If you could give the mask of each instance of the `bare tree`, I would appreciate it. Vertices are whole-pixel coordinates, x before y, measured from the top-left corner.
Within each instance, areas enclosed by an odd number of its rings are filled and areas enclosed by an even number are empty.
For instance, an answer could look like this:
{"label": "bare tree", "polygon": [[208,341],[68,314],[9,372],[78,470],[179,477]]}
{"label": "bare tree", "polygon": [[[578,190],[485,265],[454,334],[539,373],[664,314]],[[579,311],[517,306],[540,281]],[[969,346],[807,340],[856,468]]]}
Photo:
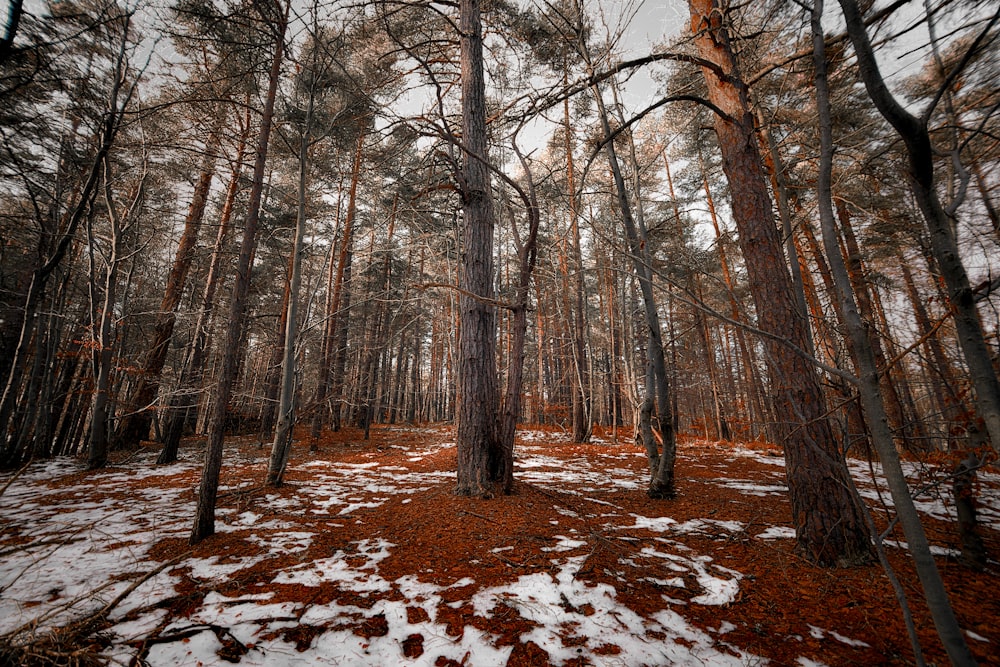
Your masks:
{"label": "bare tree", "polygon": [[479,0],[461,0],[459,25],[461,53],[462,117],[462,163],[459,186],[462,202],[462,235],[463,251],[459,303],[460,316],[458,390],[460,397],[457,418],[458,478],[456,492],[461,495],[492,497],[504,476],[498,433],[499,394],[495,354],[496,340],[496,313],[494,283],[494,218],[487,147],[485,82],[483,71],[482,29]]}
{"label": "bare tree", "polygon": [[888,89],[879,69],[861,10],[856,0],[840,0],[850,39],[856,54],[860,76],[874,105],[902,139],[909,161],[908,177],[909,185],[929,231],[931,248],[948,289],[960,346],[966,361],[975,390],[977,412],[984,422],[994,450],[1000,451],[1000,386],[984,337],[975,298],[956,240],[953,223],[961,197],[956,198],[946,209],[936,189],[934,151],[928,127],[929,120],[936,107],[955,79],[978,51],[985,47],[985,40],[1000,19],[1000,9],[987,21],[919,117],[914,115],[902,106]]}
{"label": "bare tree", "polygon": [[251,263],[256,245],[261,203],[270,136],[272,128],[275,102],[283,57],[289,5],[280,6],[276,1],[272,6],[262,6],[262,18],[272,31],[274,46],[257,145],[253,177],[237,267],[237,275],[233,290],[223,350],[222,364],[210,416],[208,441],[200,484],[197,511],[190,539],[192,545],[215,533],[215,507],[221,469],[227,409],[236,377],[240,340],[242,336],[247,295],[249,289]]}

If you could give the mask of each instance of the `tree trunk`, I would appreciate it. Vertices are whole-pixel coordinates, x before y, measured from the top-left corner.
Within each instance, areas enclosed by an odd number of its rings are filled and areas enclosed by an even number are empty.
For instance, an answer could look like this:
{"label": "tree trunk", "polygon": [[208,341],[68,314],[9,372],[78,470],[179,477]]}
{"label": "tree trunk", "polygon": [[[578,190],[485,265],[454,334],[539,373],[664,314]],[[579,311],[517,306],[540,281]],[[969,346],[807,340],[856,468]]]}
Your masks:
{"label": "tree trunk", "polygon": [[[744,382],[749,399],[752,437],[762,431],[766,437],[770,433],[767,425],[771,422],[762,389],[761,379],[743,328],[735,327],[735,334],[747,382]],[[724,286],[726,287],[730,309],[730,316],[734,322],[744,323],[745,319],[737,300],[727,254],[706,169],[703,158],[699,149],[699,159],[702,175],[702,184],[716,239],[716,243]],[[759,422],[760,426],[755,426],[753,422]]]}
{"label": "tree trunk", "polygon": [[898,440],[899,445],[909,451],[916,451],[917,445],[913,438],[898,390],[890,371],[880,337],[875,327],[876,317],[875,308],[864,273],[860,248],[853,230],[850,214],[843,202],[838,200],[835,204],[837,217],[839,221],[845,254],[847,271],[859,314],[872,330],[871,346],[878,371],[883,402],[889,421],[889,427]]}
{"label": "tree trunk", "polygon": [[826,408],[818,374],[802,353],[809,345],[805,324],[796,303],[773,212],[749,106],[747,88],[740,75],[724,24],[722,11],[715,0],[690,0],[691,28],[700,57],[713,64],[701,66],[711,102],[727,116],[716,116],[714,123],[731,192],[733,217],[737,227],[760,329],[770,335],[765,343],[769,359],[771,390],[786,461],[786,471],[798,552],[816,564],[845,566],[869,561],[872,553],[863,514],[849,490],[850,482],[844,461],[826,415]]}
{"label": "tree trunk", "polygon": [[114,177],[110,156],[106,155],[104,161],[104,200],[108,214],[110,231],[107,255],[102,254],[106,269],[102,300],[98,303],[96,284],[96,268],[94,257],[97,252],[92,226],[92,221],[88,221],[88,243],[91,261],[90,293],[91,297],[91,329],[94,333],[93,365],[94,369],[94,394],[92,406],[90,439],[88,451],[88,469],[97,469],[106,466],[110,441],[110,383],[114,347],[112,339],[112,329],[116,307],[118,277],[121,261],[121,243],[128,219],[133,216],[143,196],[144,175],[140,179],[135,189],[131,204],[122,215],[113,196],[112,185]]}
{"label": "tree trunk", "polygon": [[223,442],[228,404],[236,377],[238,363],[237,356],[244,327],[244,313],[249,289],[252,257],[256,247],[258,226],[266,163],[278,82],[280,78],[288,5],[286,5],[275,29],[275,43],[261,123],[252,183],[242,241],[236,269],[237,273],[232,295],[221,368],[209,424],[209,434],[199,492],[197,511],[190,538],[190,544],[195,544],[215,533],[215,508],[222,462]]}
{"label": "tree trunk", "polygon": [[988,554],[978,529],[975,495],[976,470],[982,464],[974,453],[970,452],[964,460],[957,465],[953,473],[952,495],[955,502],[961,549],[961,561],[967,566],[978,571],[983,570],[988,562]]}
{"label": "tree trunk", "polygon": [[[332,361],[332,367],[322,371],[322,376],[331,388],[329,394],[333,399],[332,416],[332,426],[334,431],[339,431],[341,424],[341,417],[344,386],[344,376],[346,361],[349,315],[351,300],[351,290],[353,229],[356,212],[356,197],[361,171],[365,134],[362,130],[357,138],[343,232],[342,231],[330,314],[334,321],[331,325],[334,337],[330,350]],[[318,438],[328,411],[323,405],[318,405],[311,431],[314,438]],[[321,400],[327,397],[325,392]]]}
{"label": "tree trunk", "polygon": [[573,436],[574,442],[588,443],[591,433],[591,414],[592,410],[589,381],[590,371],[586,343],[586,332],[584,279],[578,205],[576,193],[575,170],[573,155],[573,137],[568,98],[563,102],[565,146],[570,219],[570,238],[573,264],[572,269],[573,273],[574,317],[572,330],[573,338],[573,355],[575,370],[575,389],[571,403]]}
{"label": "tree trunk", "polygon": [[[115,84],[112,88],[108,111],[101,127],[98,149],[94,157],[86,180],[75,204],[67,215],[59,241],[49,256],[33,271],[21,316],[21,329],[0,398],[0,466],[11,467],[20,465],[22,453],[17,451],[8,435],[8,426],[16,404],[19,387],[32,338],[38,321],[35,314],[43,299],[49,278],[62,261],[75,237],[78,227],[90,211],[96,194],[105,160],[117,136],[123,112],[119,105],[119,98],[122,91],[122,77],[116,77]],[[118,69],[123,66],[126,45],[124,38],[118,57]]]}
{"label": "tree trunk", "polygon": [[[821,23],[823,0],[814,0],[812,27],[817,108],[820,133],[820,160],[817,187],[817,195],[825,249],[833,274],[848,333],[854,344],[861,400],[873,443],[879,455],[898,519],[903,528],[911,556],[936,628],[953,665],[975,664],[952,608],[905,478],[892,437],[879,380],[879,370],[874,350],[873,338],[877,335],[870,323],[866,325],[860,314],[852,291],[849,273],[841,252],[834,214],[831,189],[833,156],[832,124],[830,110],[824,35]],[[920,647],[915,633],[910,633],[915,653],[920,656]]]}
{"label": "tree trunk", "polygon": [[499,401],[496,362],[496,317],[494,301],[494,264],[493,257],[494,217],[488,165],[485,86],[483,70],[482,35],[479,0],[460,0],[460,25],[463,151],[460,184],[463,214],[461,292],[458,299],[460,312],[457,435],[458,464],[456,494],[478,497],[493,497],[496,483],[502,482],[502,454],[499,447],[498,420]]}
{"label": "tree trunk", "polygon": [[776,195],[786,256],[790,273],[796,305],[800,316],[804,324],[807,344],[806,351],[814,355],[813,342],[809,326],[808,311],[805,298],[803,277],[791,219],[791,213],[788,201],[788,189],[785,177],[785,168],[770,126],[765,125],[758,108],[758,117],[760,121],[762,140],[767,150],[763,153],[764,163],[768,168],[773,190]]}
{"label": "tree trunk", "polygon": [[[647,493],[648,497],[670,499],[676,496],[674,473],[676,453],[676,440],[659,314],[653,291],[652,272],[645,236],[645,229],[636,225],[615,149],[607,112],[600,89],[595,84],[592,89],[597,104],[603,132],[604,147],[615,184],[619,209],[625,229],[632,262],[639,284],[644,306],[643,310],[647,332],[647,363],[651,369],[651,382],[647,380],[647,396],[655,396],[656,415],[660,426],[659,433],[662,444],[662,450],[647,440],[650,436],[645,434],[645,426],[642,427],[652,473]],[[653,449],[657,450],[658,457],[652,456]]]}
{"label": "tree trunk", "polygon": [[502,405],[500,429],[500,445],[503,455],[502,488],[505,493],[511,493],[513,486],[513,453],[517,422],[522,406],[524,360],[526,344],[527,316],[531,279],[537,257],[537,239],[540,217],[535,187],[527,161],[522,158],[521,163],[527,182],[526,191],[520,193],[525,205],[529,231],[522,242],[512,215],[511,223],[518,254],[518,273],[513,306],[511,312],[511,342],[506,391]]}
{"label": "tree trunk", "polygon": [[297,216],[292,250],[289,294],[281,371],[281,388],[278,406],[278,421],[274,436],[267,475],[267,485],[277,487],[281,485],[291,448],[292,430],[295,420],[294,407],[295,373],[295,352],[298,339],[298,302],[301,282],[302,258],[307,212],[306,206],[308,159],[314,108],[314,88],[310,87],[308,104],[299,143],[297,197]]}
{"label": "tree trunk", "polygon": [[919,293],[912,272],[901,252],[898,256],[902,275],[917,326],[917,333],[926,340],[925,344],[932,367],[937,377],[931,384],[933,392],[944,422],[943,429],[946,436],[949,450],[959,447],[958,434],[968,428],[967,420],[963,416],[967,409],[958,391],[960,385],[953,372],[951,363],[946,354],[937,333],[933,331],[933,327],[922,297]]}
{"label": "tree trunk", "polygon": [[157,460],[158,464],[173,463],[177,458],[180,440],[191,415],[198,402],[197,397],[203,375],[208,338],[208,329],[215,302],[215,293],[219,281],[224,253],[224,244],[229,231],[233,209],[240,187],[240,179],[250,128],[250,116],[247,108],[245,124],[239,139],[230,179],[220,217],[217,234],[210,261],[193,337],[178,387],[178,393],[172,398],[167,423],[164,433],[163,447]]}

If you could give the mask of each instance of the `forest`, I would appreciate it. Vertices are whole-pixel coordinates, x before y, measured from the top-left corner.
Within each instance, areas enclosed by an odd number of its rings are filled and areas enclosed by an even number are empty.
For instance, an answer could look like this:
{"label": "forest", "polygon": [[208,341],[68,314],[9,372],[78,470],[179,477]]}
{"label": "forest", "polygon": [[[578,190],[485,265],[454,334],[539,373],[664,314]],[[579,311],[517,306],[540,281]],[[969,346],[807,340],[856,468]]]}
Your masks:
{"label": "forest", "polygon": [[0,46],[0,661],[0,665],[310,664],[377,665],[999,664],[1000,430],[1000,152],[1000,8],[994,0],[811,0],[616,2],[568,0],[8,0]]}

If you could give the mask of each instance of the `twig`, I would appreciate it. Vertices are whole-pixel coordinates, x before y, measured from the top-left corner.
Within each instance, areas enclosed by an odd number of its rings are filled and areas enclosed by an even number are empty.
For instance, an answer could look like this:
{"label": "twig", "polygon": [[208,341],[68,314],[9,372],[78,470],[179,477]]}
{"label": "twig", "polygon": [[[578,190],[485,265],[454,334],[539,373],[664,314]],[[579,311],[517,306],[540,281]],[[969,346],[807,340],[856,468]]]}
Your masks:
{"label": "twig", "polygon": [[29,550],[34,548],[52,545],[64,546],[64,545],[83,540],[84,538],[70,537],[47,539],[39,540],[25,544],[19,544],[4,550],[0,551],[0,558],[3,558],[11,554]]}
{"label": "twig", "polygon": [[31,463],[30,461],[16,471],[0,490],[0,496],[2,496],[6,491],[21,474],[27,470]]}
{"label": "twig", "polygon": [[495,520],[485,516],[470,511],[464,510],[460,510],[460,514],[470,515],[484,520],[499,525],[499,522],[495,521]]}

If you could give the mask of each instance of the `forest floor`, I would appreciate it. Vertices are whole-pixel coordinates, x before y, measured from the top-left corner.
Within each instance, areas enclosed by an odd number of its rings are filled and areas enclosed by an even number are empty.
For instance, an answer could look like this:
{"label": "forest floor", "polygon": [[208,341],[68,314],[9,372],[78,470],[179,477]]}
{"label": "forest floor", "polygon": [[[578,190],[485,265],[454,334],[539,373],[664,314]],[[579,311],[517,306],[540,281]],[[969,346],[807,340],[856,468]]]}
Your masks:
{"label": "forest floor", "polygon": [[[316,453],[296,442],[283,488],[262,488],[268,451],[249,438],[228,440],[214,536],[193,548],[187,545],[200,471],[202,441],[187,441],[179,463],[157,467],[152,446],[93,473],[71,458],[34,463],[16,476],[0,477],[0,662],[76,652],[77,658],[137,665],[611,665],[850,665],[913,664],[913,656],[891,586],[878,563],[846,570],[817,568],[794,555],[782,456],[776,447],[682,440],[677,465],[679,498],[669,502],[645,498],[646,459],[631,440],[615,443],[603,432],[589,445],[573,444],[559,431],[526,428],[518,435],[515,494],[486,501],[453,496],[456,454],[451,427],[376,427],[369,442],[351,429],[327,436]],[[1000,666],[1000,475],[994,468],[979,473],[980,517],[991,560],[983,573],[960,565],[948,483],[933,485],[917,500],[958,616],[979,663]],[[928,663],[945,664],[898,529],[888,539],[887,553],[909,597]],[[873,464],[850,462],[861,493],[882,518],[889,498]],[[912,462],[906,468],[916,486],[944,477],[946,466]]]}

